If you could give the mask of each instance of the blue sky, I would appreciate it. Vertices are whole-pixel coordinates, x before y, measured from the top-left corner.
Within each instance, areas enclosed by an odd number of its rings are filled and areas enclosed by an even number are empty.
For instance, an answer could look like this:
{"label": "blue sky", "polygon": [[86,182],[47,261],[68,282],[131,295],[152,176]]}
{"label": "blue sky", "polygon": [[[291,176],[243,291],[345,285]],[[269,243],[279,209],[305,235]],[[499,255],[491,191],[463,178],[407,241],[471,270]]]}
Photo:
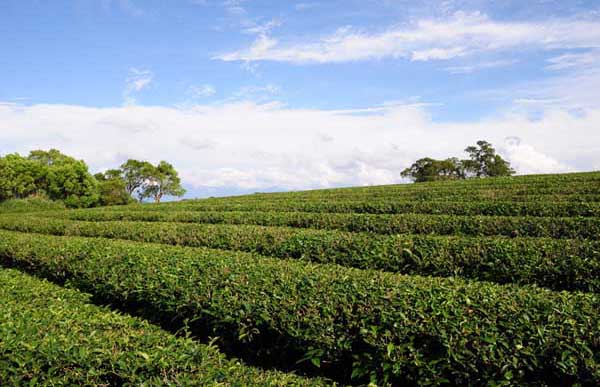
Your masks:
{"label": "blue sky", "polygon": [[0,7],[0,154],[53,146],[86,160],[94,171],[112,167],[129,157],[171,161],[180,169],[191,196],[277,189],[293,189],[400,182],[399,171],[416,158],[428,155],[438,157],[459,155],[464,147],[481,138],[491,140],[522,173],[552,172],[600,169],[600,4],[596,1],[503,1],[463,0],[431,1],[355,0],[335,1],[184,0],[177,1],[105,0],[43,1],[5,0]]}

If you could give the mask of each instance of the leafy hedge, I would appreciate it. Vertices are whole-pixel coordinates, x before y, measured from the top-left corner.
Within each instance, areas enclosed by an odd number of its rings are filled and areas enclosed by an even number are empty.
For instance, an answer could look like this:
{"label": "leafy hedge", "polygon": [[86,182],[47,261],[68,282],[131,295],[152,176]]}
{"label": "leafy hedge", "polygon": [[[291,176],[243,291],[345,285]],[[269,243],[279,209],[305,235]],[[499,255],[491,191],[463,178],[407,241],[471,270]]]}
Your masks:
{"label": "leafy hedge", "polygon": [[587,193],[598,194],[597,186],[600,181],[600,173],[596,172],[576,176],[563,174],[559,175],[527,176],[506,179],[498,178],[474,179],[459,181],[431,182],[415,184],[402,184],[362,187],[337,188],[290,192],[260,193],[249,195],[228,197],[227,200],[247,198],[253,199],[317,197],[375,195],[380,194],[413,194],[427,192],[443,194],[458,193],[483,192],[487,194],[514,193],[518,195],[551,194],[583,194]]}
{"label": "leafy hedge", "polygon": [[[313,194],[304,196],[287,196],[290,192],[278,194],[243,195],[245,196],[202,199],[214,203],[263,203],[267,202],[278,203],[292,201],[303,201],[307,202],[328,200],[333,201],[349,200],[356,201],[390,200],[401,201],[491,201],[532,202],[536,201],[547,202],[600,202],[600,194],[563,194],[557,193],[539,194],[527,193],[515,194],[505,191],[476,191],[456,192],[450,190],[442,192],[429,191],[401,194],[383,191],[378,193],[335,193],[320,195]],[[161,203],[160,206],[169,207],[175,207],[181,202]],[[192,200],[186,202],[196,202]]]}
{"label": "leafy hedge", "polygon": [[553,183],[530,185],[473,186],[469,185],[462,186],[457,183],[438,187],[424,184],[364,187],[274,193],[266,193],[220,198],[212,198],[207,200],[214,201],[225,200],[229,202],[300,200],[347,199],[402,199],[423,200],[428,199],[477,200],[495,200],[532,201],[532,198],[543,198],[555,201],[598,201],[600,197],[598,186],[599,181],[586,181],[562,184]]}
{"label": "leafy hedge", "polygon": [[141,205],[127,207],[127,211],[274,211],[282,212],[289,211],[325,213],[360,213],[383,214],[402,214],[406,213],[456,215],[520,216],[571,217],[577,216],[600,217],[600,203],[590,202],[525,202],[491,201],[478,202],[468,201],[402,201],[385,199],[387,200],[350,200],[332,201],[328,200],[263,202],[245,202],[198,200],[166,205]]}
{"label": "leafy hedge", "polygon": [[353,232],[369,232],[385,234],[421,234],[485,236],[500,235],[515,237],[519,236],[582,239],[591,239],[595,240],[600,238],[600,218],[590,217],[518,217],[431,215],[415,214],[346,214],[326,213],[238,211],[219,212],[211,211],[111,211],[90,209],[53,213],[40,213],[40,216],[66,218],[73,220],[104,221],[124,220],[182,222],[222,224],[251,224],[267,226],[280,226],[348,231]]}
{"label": "leafy hedge", "polygon": [[403,276],[386,273],[271,259],[260,259],[244,254],[100,239],[32,235],[0,231],[0,257],[50,277],[69,280],[71,285],[100,297],[125,304],[151,306],[155,312],[168,318],[188,319],[223,339],[243,343],[253,354],[271,353],[273,357],[292,364],[303,358],[323,370],[335,371],[341,380],[351,374],[359,381],[369,377],[392,384],[439,384],[526,383],[549,384],[595,383],[600,377],[600,320],[598,316],[600,299],[596,294],[556,292],[530,287],[504,286],[433,277]]}
{"label": "leafy hedge", "polygon": [[471,237],[443,236],[377,235],[362,233],[240,225],[220,225],[150,222],[90,222],[28,217],[0,217],[0,228],[8,230],[70,236],[103,237],[197,247],[205,247],[252,252],[264,255],[305,260],[323,263],[332,263],[364,269],[377,269],[412,274],[446,276],[458,275],[462,277],[504,283],[535,284],[558,290],[576,290],[600,292],[600,243],[595,241],[573,240],[557,240],[542,238]]}
{"label": "leafy hedge", "polygon": [[304,379],[288,374],[260,371],[227,359],[213,346],[201,345],[188,338],[179,338],[141,320],[118,314],[90,304],[88,295],[54,285],[10,269],[0,269],[0,385],[139,385],[269,385],[273,386],[288,385],[324,385],[325,381]]}
{"label": "leafy hedge", "polygon": [[42,198],[28,198],[26,199],[13,199],[4,201],[0,201],[0,214],[9,213],[21,213],[45,211],[53,210],[53,211],[65,209],[64,203],[57,201],[53,201]]}

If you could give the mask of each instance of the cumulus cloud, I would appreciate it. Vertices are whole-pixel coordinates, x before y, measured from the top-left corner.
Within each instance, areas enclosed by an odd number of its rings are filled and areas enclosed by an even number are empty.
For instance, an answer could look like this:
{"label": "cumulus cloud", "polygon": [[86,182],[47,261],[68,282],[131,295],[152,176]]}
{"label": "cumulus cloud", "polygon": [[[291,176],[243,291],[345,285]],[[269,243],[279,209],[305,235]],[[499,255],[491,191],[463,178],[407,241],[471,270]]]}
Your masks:
{"label": "cumulus cloud", "polygon": [[529,144],[523,144],[519,136],[511,136],[506,138],[501,148],[506,158],[510,160],[513,167],[522,174],[553,173],[569,172],[573,171],[573,167],[560,162],[554,158],[540,152]]}
{"label": "cumulus cloud", "polygon": [[477,12],[456,12],[450,18],[438,19],[422,19],[407,25],[396,26],[380,33],[370,33],[345,27],[338,30],[332,35],[322,37],[306,42],[282,43],[277,39],[262,33],[248,48],[216,56],[214,59],[226,61],[275,61],[299,63],[311,63],[343,62],[387,58],[407,58],[411,60],[445,60],[475,53],[500,51],[517,48],[555,49],[600,48],[600,23],[596,20],[583,19],[579,20],[559,19],[526,22],[493,20],[484,14]]}
{"label": "cumulus cloud", "polygon": [[[181,172],[185,185],[199,189],[206,188],[260,190],[276,187],[280,189],[297,189],[351,185],[400,183],[399,172],[419,157],[430,156],[439,158],[462,155],[464,147],[481,139],[491,141],[515,166],[519,173],[589,170],[600,165],[600,109],[586,111],[585,115],[573,115],[559,109],[548,109],[540,120],[531,121],[525,115],[511,114],[475,122],[438,123],[431,120],[425,105],[392,105],[367,109],[339,111],[288,108],[278,103],[231,102],[219,105],[200,105],[183,108],[152,106],[130,106],[103,108],[62,105],[38,105],[0,104],[0,153],[19,151],[25,153],[32,149],[54,147],[87,161],[94,171],[114,167],[130,157],[156,162],[162,159],[172,162]],[[516,137],[520,141],[505,142],[506,137]]]}

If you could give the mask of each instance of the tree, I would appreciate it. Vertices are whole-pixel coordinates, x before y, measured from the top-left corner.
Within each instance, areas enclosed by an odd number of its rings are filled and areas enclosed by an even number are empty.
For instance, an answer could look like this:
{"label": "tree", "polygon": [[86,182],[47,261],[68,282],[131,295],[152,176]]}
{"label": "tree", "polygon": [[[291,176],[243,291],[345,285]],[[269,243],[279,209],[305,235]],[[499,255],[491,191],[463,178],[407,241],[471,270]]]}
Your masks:
{"label": "tree", "polygon": [[173,166],[165,161],[160,161],[160,163],[150,171],[147,181],[143,184],[140,199],[148,198],[152,197],[155,203],[160,203],[160,202],[164,195],[178,196],[183,196],[186,191],[181,185],[181,181],[176,170],[175,170]]}
{"label": "tree", "polygon": [[466,160],[460,160],[454,157],[443,160],[436,160],[428,157],[419,159],[409,167],[401,172],[402,177],[409,178],[416,182],[465,179],[469,177],[488,177],[511,176],[516,172],[511,168],[510,163],[497,154],[491,144],[485,141],[478,141],[476,146],[470,146],[465,149],[470,158]]}
{"label": "tree", "polygon": [[27,158],[32,161],[34,161],[45,166],[50,166],[55,165],[61,163],[69,163],[76,160],[69,156],[62,154],[59,150],[53,149],[48,150],[50,151],[36,150],[31,151]]}
{"label": "tree", "polygon": [[426,157],[418,160],[409,167],[401,172],[401,176],[404,177],[409,178],[416,182],[450,180],[465,179],[464,169],[460,160],[456,158],[450,158],[443,160],[437,160]]}
{"label": "tree", "polygon": [[42,188],[40,182],[44,179],[45,171],[44,167],[38,163],[30,160],[17,154],[10,154],[0,158],[0,200],[4,200],[16,198],[24,198],[35,195],[39,196],[45,193]]}
{"label": "tree", "polygon": [[97,182],[89,172],[87,166],[84,162],[63,154],[57,150],[53,149],[48,151],[39,150],[31,151],[28,157],[23,157],[17,154],[8,155],[0,159],[0,199],[23,198],[34,196],[46,196],[52,200],[63,200],[68,207],[89,207],[98,203]]}
{"label": "tree", "polygon": [[55,200],[63,200],[68,207],[90,207],[96,205],[99,199],[98,188],[98,184],[95,178],[91,175],[85,162],[63,154],[54,148],[48,151],[36,150],[29,153],[28,160],[32,161],[43,167],[45,171],[43,178],[38,183],[38,187],[44,190],[50,199]]}
{"label": "tree", "polygon": [[122,177],[122,171],[118,169],[112,169],[104,172],[95,174],[94,176],[98,182],[100,200],[100,205],[104,206],[129,204],[133,200],[127,191],[125,182]]}
{"label": "tree", "polygon": [[489,142],[481,140],[477,142],[477,146],[468,146],[465,150],[469,155],[470,159],[462,162],[467,173],[476,177],[490,177],[511,176],[516,172],[511,167],[509,162],[503,159],[500,155],[496,154],[496,151]]}
{"label": "tree", "polygon": [[149,162],[130,159],[120,166],[121,172],[121,176],[124,181],[127,193],[131,196],[135,194],[139,189],[142,192],[137,192],[141,202],[144,196],[142,188],[148,180],[150,175],[154,172],[154,167]]}

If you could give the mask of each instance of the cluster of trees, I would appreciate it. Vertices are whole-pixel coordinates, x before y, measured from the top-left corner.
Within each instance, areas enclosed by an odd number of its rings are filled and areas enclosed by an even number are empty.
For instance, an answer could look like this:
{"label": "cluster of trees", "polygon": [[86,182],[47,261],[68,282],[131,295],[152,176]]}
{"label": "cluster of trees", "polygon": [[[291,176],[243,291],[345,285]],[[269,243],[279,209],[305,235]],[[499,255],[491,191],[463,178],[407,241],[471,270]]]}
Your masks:
{"label": "cluster of trees", "polygon": [[181,196],[185,193],[177,172],[172,165],[164,161],[155,166],[146,161],[129,160],[116,169],[92,175],[85,162],[63,154],[57,150],[53,149],[48,151],[38,150],[33,151],[26,157],[15,153],[0,157],[0,200],[40,197],[63,201],[68,207],[91,207],[99,205],[111,205],[126,204],[134,201],[134,197],[141,201],[150,198],[159,203],[164,195]]}
{"label": "cluster of trees", "polygon": [[96,180],[100,182],[100,189],[102,205],[109,205],[124,204],[130,201],[135,197],[141,202],[149,197],[151,199],[158,204],[165,195],[176,196],[181,196],[185,193],[185,189],[181,185],[181,181],[175,168],[170,164],[165,161],[161,161],[155,166],[148,162],[131,159],[121,165],[119,169],[110,169],[103,173],[97,173],[95,176]]}
{"label": "cluster of trees", "polygon": [[504,160],[496,151],[491,144],[485,141],[478,141],[476,146],[470,146],[465,149],[470,158],[462,160],[454,157],[443,160],[437,160],[428,157],[419,159],[409,167],[401,172],[401,176],[411,179],[416,182],[451,180],[465,179],[474,177],[478,178],[508,176],[515,174],[508,161]]}

